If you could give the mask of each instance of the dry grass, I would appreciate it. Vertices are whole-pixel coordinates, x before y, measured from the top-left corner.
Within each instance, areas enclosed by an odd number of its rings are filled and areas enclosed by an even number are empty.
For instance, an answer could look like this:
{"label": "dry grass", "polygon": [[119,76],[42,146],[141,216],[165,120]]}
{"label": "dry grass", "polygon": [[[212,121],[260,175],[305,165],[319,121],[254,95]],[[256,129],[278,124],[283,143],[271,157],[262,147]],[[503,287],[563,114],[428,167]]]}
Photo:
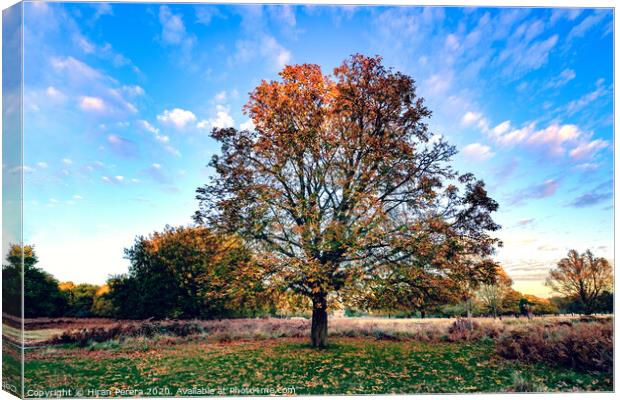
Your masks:
{"label": "dry grass", "polygon": [[[200,320],[178,321],[117,321],[103,320],[100,325],[93,318],[82,324],[72,322],[59,334],[60,325],[55,324],[53,329],[46,328],[27,332],[32,344],[76,343],[83,345],[110,340],[121,340],[134,337],[142,337],[168,340],[172,337],[197,337],[213,341],[258,340],[280,338],[301,338],[308,337],[310,330],[310,321],[305,319],[259,318],[261,319],[233,319],[204,321]],[[573,324],[575,317],[546,317],[534,319],[530,321],[524,318],[506,318],[502,319],[482,318],[471,318],[471,324],[458,319],[397,319],[375,318],[331,318],[329,322],[329,337],[371,338],[382,340],[415,340],[427,342],[450,341],[456,342],[476,340],[487,337],[496,338],[518,331],[551,325]]]}

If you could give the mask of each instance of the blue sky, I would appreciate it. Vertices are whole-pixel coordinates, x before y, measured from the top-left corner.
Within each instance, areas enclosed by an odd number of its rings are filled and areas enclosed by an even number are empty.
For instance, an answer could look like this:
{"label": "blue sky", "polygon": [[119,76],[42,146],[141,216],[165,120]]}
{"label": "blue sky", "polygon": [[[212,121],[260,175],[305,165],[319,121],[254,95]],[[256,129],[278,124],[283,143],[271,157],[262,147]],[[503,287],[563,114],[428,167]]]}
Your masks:
{"label": "blue sky", "polygon": [[220,148],[208,135],[214,126],[251,127],[242,110],[248,94],[262,79],[274,79],[283,65],[291,63],[318,63],[328,73],[352,52],[383,56],[385,64],[412,76],[433,113],[430,128],[460,149],[453,163],[461,171],[471,171],[486,181],[491,194],[501,205],[495,219],[504,227],[499,234],[505,245],[496,255],[515,281],[515,289],[546,296],[543,280],[549,268],[572,247],[613,259],[613,15],[611,10],[562,9],[275,6],[240,6],[133,4],[65,4],[25,3],[25,241],[36,244],[41,266],[63,280],[103,283],[109,274],[126,272],[128,264],[122,255],[135,236],[171,225],[188,224],[197,205],[193,193],[212,173],[205,165]]}

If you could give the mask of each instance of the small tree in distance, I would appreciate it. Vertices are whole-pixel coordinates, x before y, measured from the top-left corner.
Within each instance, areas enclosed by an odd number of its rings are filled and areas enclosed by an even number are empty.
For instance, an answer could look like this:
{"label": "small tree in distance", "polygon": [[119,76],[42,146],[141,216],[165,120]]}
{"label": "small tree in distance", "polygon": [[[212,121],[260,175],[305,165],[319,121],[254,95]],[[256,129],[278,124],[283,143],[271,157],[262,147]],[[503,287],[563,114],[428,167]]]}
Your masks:
{"label": "small tree in distance", "polygon": [[442,139],[432,138],[425,121],[431,114],[418,94],[412,78],[384,67],[381,58],[354,55],[334,70],[333,76],[323,74],[319,66],[310,64],[288,66],[280,73],[280,81],[263,82],[252,92],[245,108],[256,128],[250,131],[231,128],[213,130],[212,137],[221,143],[221,154],[213,157],[210,164],[216,171],[210,183],[198,189],[199,210],[195,214],[196,222],[241,235],[258,251],[261,263],[268,273],[266,281],[280,284],[312,300],[311,345],[324,348],[327,344],[327,297],[336,293],[366,290],[366,283],[378,276],[389,276],[392,271],[409,270],[408,276],[435,278],[477,282],[492,278],[495,271],[488,259],[499,241],[488,234],[500,228],[489,215],[499,207],[487,194],[484,184],[471,174],[459,175],[448,165],[456,150]]}
{"label": "small tree in distance", "polygon": [[601,294],[606,290],[610,290],[613,283],[612,268],[609,262],[605,258],[599,257],[595,257],[589,249],[581,255],[575,250],[569,250],[567,257],[558,262],[556,268],[551,270],[547,279],[546,283],[552,290],[561,294],[567,297],[577,297],[582,304],[585,314],[591,314]]}
{"label": "small tree in distance", "polygon": [[489,310],[495,319],[502,308],[503,302],[512,285],[512,280],[504,270],[500,267],[498,267],[496,279],[494,283],[485,283],[481,285],[477,293],[478,297],[485,307]]}

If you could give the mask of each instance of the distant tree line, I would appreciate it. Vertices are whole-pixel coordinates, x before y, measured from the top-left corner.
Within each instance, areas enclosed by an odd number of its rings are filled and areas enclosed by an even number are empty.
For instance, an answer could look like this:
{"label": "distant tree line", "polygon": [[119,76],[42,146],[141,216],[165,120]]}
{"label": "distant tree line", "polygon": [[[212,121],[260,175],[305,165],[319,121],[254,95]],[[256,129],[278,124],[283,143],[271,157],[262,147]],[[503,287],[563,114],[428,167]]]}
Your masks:
{"label": "distant tree line", "polygon": [[[204,227],[166,227],[163,231],[136,238],[133,246],[124,251],[130,264],[128,273],[111,277],[102,286],[83,283],[61,282],[37,266],[38,260],[33,246],[11,246],[2,270],[3,282],[4,312],[15,315],[21,315],[20,302],[5,301],[20,298],[21,276],[21,262],[23,254],[25,317],[106,317],[128,319],[198,318],[205,319],[264,316],[269,315],[310,315],[311,305],[307,298],[286,290],[284,282],[266,282],[257,258],[239,237],[218,234]],[[417,276],[425,285],[409,283],[401,278],[400,283],[381,280],[371,291],[356,297],[343,297],[333,303],[349,316],[369,314],[397,317],[448,317],[526,315],[613,313],[613,299],[611,267],[605,260],[594,257],[589,251],[581,255],[572,250],[550,274],[548,286],[564,284],[564,294],[546,299],[518,292],[512,288],[512,281],[503,269],[497,265],[495,281],[474,287],[455,287],[452,281],[438,281]]]}

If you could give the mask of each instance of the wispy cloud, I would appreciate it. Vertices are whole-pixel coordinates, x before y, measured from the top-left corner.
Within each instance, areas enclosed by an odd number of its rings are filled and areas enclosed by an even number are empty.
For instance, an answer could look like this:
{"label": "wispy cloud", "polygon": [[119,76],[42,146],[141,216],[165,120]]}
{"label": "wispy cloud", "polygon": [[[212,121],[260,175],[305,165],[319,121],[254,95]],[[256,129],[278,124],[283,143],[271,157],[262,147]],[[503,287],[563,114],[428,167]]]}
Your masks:
{"label": "wispy cloud", "polygon": [[613,192],[609,191],[610,192],[591,192],[585,193],[577,197],[568,204],[571,206],[577,208],[581,208],[590,207],[604,202],[609,200],[613,198]]}
{"label": "wispy cloud", "polygon": [[565,111],[566,115],[570,116],[575,114],[581,111],[592,103],[601,98],[607,97],[611,92],[611,88],[604,85],[604,80],[600,79],[596,83],[596,89],[583,95],[583,96],[578,99],[574,100],[570,102],[564,107],[559,108],[557,111],[561,112]]}
{"label": "wispy cloud", "polygon": [[613,179],[603,182],[584,192],[572,200],[568,205],[575,208],[582,208],[591,207],[603,203],[610,203],[613,198]]}
{"label": "wispy cloud", "polygon": [[606,148],[610,145],[607,141],[600,139],[596,139],[589,142],[585,142],[581,143],[570,152],[570,156],[576,159],[581,159],[592,158],[597,152]]}
{"label": "wispy cloud", "polygon": [[575,79],[576,75],[575,71],[571,69],[564,69],[559,75],[555,77],[548,81],[546,85],[547,88],[554,88],[556,89],[565,85],[569,82]]}
{"label": "wispy cloud", "polygon": [[539,184],[535,184],[519,190],[510,196],[509,201],[510,205],[519,205],[524,203],[528,200],[537,199],[542,199],[550,197],[554,195],[558,189],[560,185],[558,181],[553,179],[549,179]]}
{"label": "wispy cloud", "polygon": [[117,135],[112,134],[107,137],[107,141],[111,149],[115,154],[125,158],[134,158],[138,156],[139,150],[138,144],[131,140]]}
{"label": "wispy cloud", "polygon": [[598,25],[602,21],[610,15],[603,10],[594,10],[594,12],[586,17],[577,25],[572,28],[567,37],[567,42],[569,42],[576,38],[584,37],[586,33]]}
{"label": "wispy cloud", "polygon": [[465,159],[472,161],[480,162],[485,161],[489,159],[494,156],[494,154],[489,146],[483,145],[479,143],[473,143],[466,146],[462,149],[462,153]]}
{"label": "wispy cloud", "polygon": [[193,34],[188,33],[184,23],[182,14],[176,14],[171,11],[170,7],[166,5],[162,5],[159,9],[159,21],[161,25],[161,30],[160,39],[163,45],[168,47],[172,47],[180,50],[176,55],[180,60],[183,63],[187,64],[191,62],[193,49],[197,41],[197,37]]}
{"label": "wispy cloud", "polygon": [[50,61],[53,70],[57,75],[58,85],[63,85],[67,88],[63,90],[55,86],[47,90],[48,95],[59,97],[61,91],[65,93],[71,93],[82,110],[91,112],[95,111],[101,116],[119,117],[138,112],[137,107],[124,96],[123,87],[117,80],[73,57],[54,57]]}

